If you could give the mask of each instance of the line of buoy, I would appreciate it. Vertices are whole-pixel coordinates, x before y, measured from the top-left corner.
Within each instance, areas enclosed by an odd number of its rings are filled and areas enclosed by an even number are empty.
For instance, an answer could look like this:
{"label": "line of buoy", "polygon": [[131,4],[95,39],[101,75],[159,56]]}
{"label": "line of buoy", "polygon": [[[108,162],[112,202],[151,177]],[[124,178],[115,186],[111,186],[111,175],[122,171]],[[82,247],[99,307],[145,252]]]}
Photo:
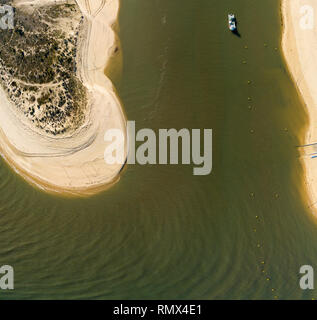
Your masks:
{"label": "line of buoy", "polygon": [[[262,273],[262,274],[266,276],[266,280],[267,282],[271,280],[265,269],[265,261],[261,259],[260,264],[262,266],[260,269]],[[263,244],[260,243],[262,242],[257,241],[257,243],[256,247],[259,249],[263,250]],[[254,192],[250,192],[250,197],[253,198],[255,197],[255,193]],[[274,196],[276,199],[279,198],[279,194],[275,192]],[[252,82],[251,80],[247,80],[247,84],[249,85],[253,83]],[[254,108],[253,107],[252,105],[248,105],[248,109],[250,110]],[[260,221],[260,219],[258,215],[255,216],[255,217],[257,221]],[[275,288],[271,288],[272,294],[274,291],[274,294],[276,290]],[[251,134],[255,132],[254,129],[250,129],[250,132]],[[252,97],[249,96],[248,99],[249,102],[252,101]],[[245,59],[241,62],[244,64],[248,63],[247,62]],[[258,229],[254,228],[253,228],[253,232],[256,233]],[[278,295],[274,295],[274,299],[278,299]],[[268,47],[267,43],[264,43],[264,47]],[[248,47],[246,44],[243,48],[248,49]],[[284,131],[286,132],[289,130],[286,128],[284,128]],[[274,49],[277,50],[277,48]],[[262,268],[263,266],[263,270]]]}
{"label": "line of buoy", "polygon": [[[260,263],[263,267],[263,270],[262,268],[259,269],[262,269],[261,272],[265,277],[266,281],[267,282],[272,280],[272,279],[267,273],[264,266],[266,264],[265,261],[266,260],[261,260]],[[257,242],[257,248],[259,248],[263,249],[263,244],[262,244],[259,242]],[[274,293],[276,293],[276,289],[275,288],[271,288],[271,292]],[[254,217],[258,220],[259,220],[259,216],[257,215]],[[276,295],[274,295],[274,299],[278,299],[278,296]],[[253,231],[256,231],[255,227],[254,229],[253,227]]]}

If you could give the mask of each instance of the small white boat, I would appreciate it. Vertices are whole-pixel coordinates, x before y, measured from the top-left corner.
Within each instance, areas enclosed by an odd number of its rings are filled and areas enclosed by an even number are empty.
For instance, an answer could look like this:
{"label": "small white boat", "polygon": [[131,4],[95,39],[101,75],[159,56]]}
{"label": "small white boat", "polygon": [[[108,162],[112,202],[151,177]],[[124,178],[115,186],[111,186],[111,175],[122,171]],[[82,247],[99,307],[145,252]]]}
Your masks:
{"label": "small white boat", "polygon": [[228,14],[228,19],[229,27],[230,31],[234,31],[237,30],[236,23],[236,19],[234,14]]}

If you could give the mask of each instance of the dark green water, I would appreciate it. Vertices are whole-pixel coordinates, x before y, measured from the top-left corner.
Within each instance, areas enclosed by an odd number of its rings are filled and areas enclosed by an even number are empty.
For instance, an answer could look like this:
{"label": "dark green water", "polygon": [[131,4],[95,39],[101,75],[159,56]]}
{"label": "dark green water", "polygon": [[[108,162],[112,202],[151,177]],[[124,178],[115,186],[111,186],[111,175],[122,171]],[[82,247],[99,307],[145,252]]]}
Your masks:
{"label": "dark green water", "polygon": [[[123,62],[121,74],[114,72],[113,80],[125,107],[128,119],[136,121],[137,128],[213,128],[213,170],[211,176],[192,176],[192,166],[129,166],[125,171],[120,182],[108,191],[87,199],[66,199],[46,194],[30,186],[8,168],[3,160],[0,164],[0,265],[9,264],[15,268],[15,290],[11,292],[0,291],[0,299],[17,298],[39,299],[46,298],[151,299],[155,298],[200,299],[288,299],[317,298],[317,293],[302,291],[298,285],[300,265],[308,264],[317,267],[317,228],[304,197],[303,174],[296,146],[303,142],[307,115],[288,74],[280,50],[281,24],[278,0],[255,1],[251,0],[122,0],[119,22]],[[227,30],[227,14],[231,11],[237,14],[241,37],[234,36]]]}

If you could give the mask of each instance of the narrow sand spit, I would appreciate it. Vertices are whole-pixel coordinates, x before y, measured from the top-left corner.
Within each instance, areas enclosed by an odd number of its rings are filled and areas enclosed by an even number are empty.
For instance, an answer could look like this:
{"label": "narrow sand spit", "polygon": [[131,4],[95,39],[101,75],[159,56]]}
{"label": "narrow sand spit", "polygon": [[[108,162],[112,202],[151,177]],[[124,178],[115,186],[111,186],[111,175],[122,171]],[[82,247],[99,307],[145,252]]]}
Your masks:
{"label": "narrow sand spit", "polygon": [[[115,44],[115,35],[112,29],[112,25],[116,20],[119,8],[119,0],[76,0],[84,17],[84,30],[78,48],[80,52],[78,56],[78,70],[81,81],[88,90],[88,99],[87,118],[84,124],[69,136],[51,137],[41,133],[30,125],[26,124],[22,115],[17,113],[6,96],[5,92],[0,88],[0,143],[1,153],[11,166],[27,180],[46,190],[70,194],[91,194],[103,189],[118,180],[121,164],[108,165],[104,159],[104,152],[108,143],[104,141],[105,132],[110,129],[126,130],[126,120],[120,102],[115,93],[111,82],[104,74],[104,70]],[[13,4],[20,5],[38,4],[43,5],[57,2],[52,0],[16,0]],[[127,146],[125,141],[121,146],[126,157]]]}
{"label": "narrow sand spit", "polygon": [[[282,0],[282,9],[284,24],[284,28],[282,40],[282,45],[286,61],[289,69],[301,95],[306,105],[309,116],[309,128],[306,137],[305,142],[307,146],[300,148],[305,169],[306,182],[309,198],[309,206],[316,210],[317,208],[317,158],[311,158],[317,155],[317,19],[317,0]],[[312,27],[307,29],[310,17],[315,19],[314,23]]]}

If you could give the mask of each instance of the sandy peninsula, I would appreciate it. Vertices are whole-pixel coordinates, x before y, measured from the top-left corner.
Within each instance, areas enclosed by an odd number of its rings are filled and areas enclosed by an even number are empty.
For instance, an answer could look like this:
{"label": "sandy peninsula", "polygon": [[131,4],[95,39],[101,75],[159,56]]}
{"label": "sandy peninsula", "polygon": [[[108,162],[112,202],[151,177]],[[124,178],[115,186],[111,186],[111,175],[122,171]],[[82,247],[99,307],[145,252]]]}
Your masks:
{"label": "sandy peninsula", "polygon": [[[40,110],[40,105],[30,112],[33,123],[25,118],[10,99],[4,89],[0,87],[0,149],[2,155],[12,167],[28,181],[48,191],[77,195],[83,195],[95,193],[117,181],[123,164],[108,165],[104,159],[104,152],[109,142],[104,141],[105,132],[110,129],[126,130],[126,120],[122,107],[111,82],[105,75],[104,71],[108,60],[115,48],[115,35],[112,27],[117,18],[119,7],[119,0],[75,0],[80,9],[82,16],[82,25],[78,37],[76,63],[76,73],[86,91],[86,107],[79,127],[65,132],[60,130],[61,134],[55,134],[59,128],[47,122],[45,131],[39,126],[33,125],[35,119],[39,125],[43,122],[44,116],[39,120],[34,117]],[[32,7],[34,11],[39,6],[54,5],[58,3],[68,3],[68,1],[58,0],[14,0],[13,7]],[[127,152],[126,139],[121,147],[126,157]],[[54,93],[54,87],[55,83],[49,91]],[[66,125],[69,120],[65,120],[62,124]],[[46,129],[50,124],[52,130]],[[52,114],[56,117],[56,110]],[[59,114],[59,119],[63,119]]]}
{"label": "sandy peninsula", "polygon": [[299,148],[302,158],[304,164],[306,184],[309,197],[309,205],[316,213],[317,205],[317,111],[317,19],[317,0],[282,0],[282,10],[284,25],[282,40],[282,47],[287,64],[294,81],[305,103],[309,117],[309,125],[305,140],[305,146]]}

